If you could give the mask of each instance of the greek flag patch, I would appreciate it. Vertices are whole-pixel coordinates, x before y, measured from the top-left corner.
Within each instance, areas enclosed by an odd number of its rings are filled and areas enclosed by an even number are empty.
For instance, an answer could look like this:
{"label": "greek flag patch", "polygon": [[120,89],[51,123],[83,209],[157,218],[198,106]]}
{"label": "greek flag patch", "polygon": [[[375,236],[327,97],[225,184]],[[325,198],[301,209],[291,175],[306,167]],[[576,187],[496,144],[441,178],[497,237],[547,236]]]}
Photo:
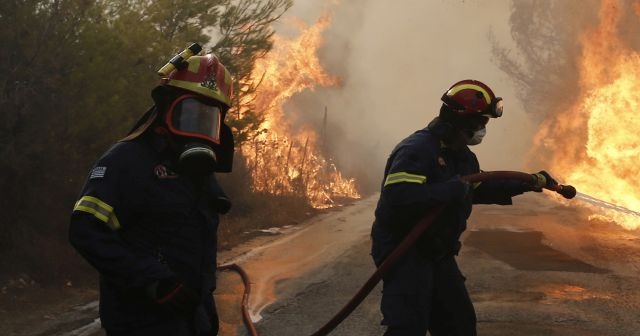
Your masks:
{"label": "greek flag patch", "polygon": [[89,179],[97,179],[104,178],[107,168],[108,167],[103,166],[99,166],[92,169]]}

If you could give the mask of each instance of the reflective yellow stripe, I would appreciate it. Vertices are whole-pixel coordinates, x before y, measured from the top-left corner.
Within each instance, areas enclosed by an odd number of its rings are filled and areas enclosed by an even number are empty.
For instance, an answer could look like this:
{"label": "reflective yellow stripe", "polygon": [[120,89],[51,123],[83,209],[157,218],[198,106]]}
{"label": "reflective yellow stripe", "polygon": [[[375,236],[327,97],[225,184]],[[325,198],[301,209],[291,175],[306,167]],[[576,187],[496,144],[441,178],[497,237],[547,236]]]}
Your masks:
{"label": "reflective yellow stripe", "polygon": [[73,211],[81,211],[86,212],[93,215],[98,219],[102,221],[108,225],[111,229],[116,230],[120,228],[120,224],[114,212],[113,211],[113,207],[95,197],[89,196],[84,196],[79,200],[77,201],[74,207]]}
{"label": "reflective yellow stripe", "polygon": [[447,92],[447,96],[452,96],[456,94],[458,92],[465,89],[471,89],[482,92],[484,97],[487,104],[491,104],[491,100],[490,96],[486,90],[479,86],[474,84],[462,84],[452,88]]}
{"label": "reflective yellow stripe", "polygon": [[474,189],[478,188],[481,184],[483,182],[476,182],[472,184],[473,188]]}
{"label": "reflective yellow stripe", "polygon": [[426,182],[426,176],[407,173],[405,172],[400,172],[387,175],[384,185],[385,186],[397,183],[405,182],[422,184]]}

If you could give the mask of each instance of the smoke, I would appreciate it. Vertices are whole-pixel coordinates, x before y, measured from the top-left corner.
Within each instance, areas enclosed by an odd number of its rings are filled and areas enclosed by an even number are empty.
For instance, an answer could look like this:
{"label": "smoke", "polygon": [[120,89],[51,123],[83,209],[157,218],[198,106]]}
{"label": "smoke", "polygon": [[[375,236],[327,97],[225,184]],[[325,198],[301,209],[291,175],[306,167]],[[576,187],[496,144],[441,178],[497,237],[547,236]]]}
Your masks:
{"label": "smoke", "polygon": [[[456,81],[469,78],[483,81],[505,100],[505,116],[489,123],[488,134],[483,143],[471,149],[477,153],[483,170],[519,170],[531,142],[533,127],[531,120],[526,116],[509,79],[492,61],[492,46],[489,40],[489,35],[505,46],[513,46],[509,28],[510,2],[506,0],[494,1],[433,1],[411,0],[396,2],[380,0],[361,0],[320,2],[309,0],[298,0],[285,18],[283,26],[287,26],[287,17],[296,17],[311,23],[328,10],[332,12],[332,22],[325,34],[325,42],[319,54],[327,72],[340,78],[342,83],[340,87],[319,89],[302,93],[285,106],[285,113],[304,115],[303,119],[324,134],[328,151],[344,173],[358,178],[367,192],[378,188],[387,156],[398,142],[413,132],[422,128],[437,115],[441,103],[439,98],[447,88]],[[328,112],[325,125],[324,118],[325,106]],[[277,31],[288,33],[284,27]]]}

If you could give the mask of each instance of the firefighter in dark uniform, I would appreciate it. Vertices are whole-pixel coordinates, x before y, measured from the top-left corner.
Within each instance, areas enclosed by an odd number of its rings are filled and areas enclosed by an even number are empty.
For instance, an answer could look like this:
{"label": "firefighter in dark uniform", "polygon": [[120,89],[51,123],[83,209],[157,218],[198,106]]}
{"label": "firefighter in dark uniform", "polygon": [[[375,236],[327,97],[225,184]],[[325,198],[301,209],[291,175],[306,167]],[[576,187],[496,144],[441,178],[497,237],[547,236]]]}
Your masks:
{"label": "firefighter in dark uniform", "polygon": [[472,185],[460,179],[461,176],[480,172],[478,160],[468,146],[479,144],[486,132],[486,125],[490,119],[502,116],[502,102],[486,84],[473,80],[463,80],[455,84],[444,93],[440,113],[425,129],[419,130],[399,143],[392,152],[386,164],[381,194],[375,213],[375,221],[372,228],[372,257],[378,267],[431,206],[446,204],[446,208],[429,229],[383,279],[383,295],[381,305],[383,316],[382,324],[387,326],[386,336],[425,336],[428,330],[432,336],[465,336],[476,335],[476,319],[474,309],[464,284],[464,279],[454,257],[460,249],[459,235],[466,229],[466,221],[472,211],[472,204],[511,204],[511,197],[527,191],[541,191],[541,187],[557,184],[545,171],[533,175],[537,182],[533,185],[512,181],[495,181]]}
{"label": "firefighter in dark uniform", "polygon": [[233,135],[223,120],[230,105],[232,86],[231,75],[213,54],[197,56],[201,48],[196,43],[176,57],[158,72],[164,77],[152,93],[155,104],[137,123],[127,137],[113,145],[94,165],[73,211],[69,231],[71,244],[100,274],[100,318],[107,335],[218,335],[218,319],[212,295],[215,285],[218,214],[229,211],[230,203],[215,179],[214,172],[230,172],[233,153]]}

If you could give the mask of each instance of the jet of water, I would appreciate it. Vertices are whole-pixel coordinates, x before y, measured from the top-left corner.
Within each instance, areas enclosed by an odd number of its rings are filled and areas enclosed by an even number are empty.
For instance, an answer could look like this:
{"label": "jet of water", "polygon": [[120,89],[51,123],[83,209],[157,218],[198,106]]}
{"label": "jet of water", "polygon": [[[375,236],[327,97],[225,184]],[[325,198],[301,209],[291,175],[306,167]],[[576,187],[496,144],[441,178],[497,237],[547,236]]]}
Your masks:
{"label": "jet of water", "polygon": [[607,202],[586,194],[578,192],[575,197],[589,203],[605,208],[610,209],[631,215],[635,216],[640,217],[640,212],[636,211],[611,203]]}

